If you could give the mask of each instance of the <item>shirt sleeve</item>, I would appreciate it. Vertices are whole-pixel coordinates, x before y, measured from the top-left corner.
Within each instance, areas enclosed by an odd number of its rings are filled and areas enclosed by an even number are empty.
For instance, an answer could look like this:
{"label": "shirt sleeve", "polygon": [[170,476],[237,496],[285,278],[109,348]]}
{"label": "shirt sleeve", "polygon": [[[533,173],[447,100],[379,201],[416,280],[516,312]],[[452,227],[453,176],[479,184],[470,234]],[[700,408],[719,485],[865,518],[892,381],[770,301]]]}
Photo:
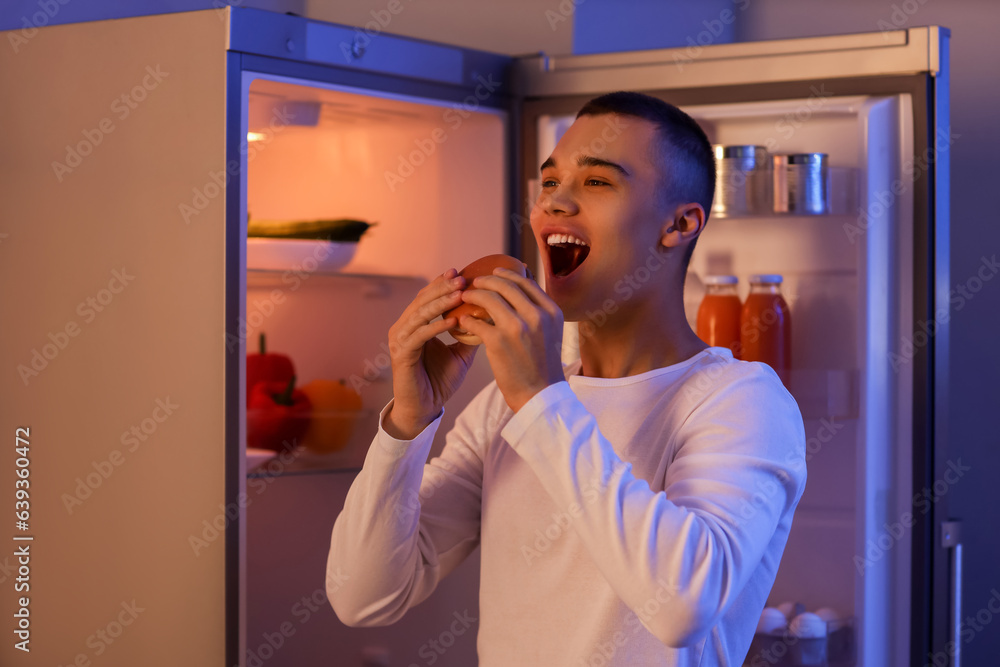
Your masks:
{"label": "shirt sleeve", "polygon": [[341,621],[350,626],[379,626],[397,622],[407,610],[427,598],[442,578],[456,567],[479,545],[483,470],[482,459],[477,449],[476,404],[484,400],[483,391],[457,419],[440,456],[425,464],[442,415],[411,441],[396,440],[382,429],[382,421],[392,402],[381,412],[378,431],[363,466],[345,498],[345,504],[334,525],[328,559],[326,584],[328,599]]}
{"label": "shirt sleeve", "polygon": [[[705,637],[739,595],[766,551],[783,516],[794,511],[805,485],[805,435],[797,405],[771,370],[758,364],[739,364],[739,375],[724,377],[693,409],[675,434],[664,434],[662,442],[649,442],[651,447],[665,447],[673,436],[675,455],[666,472],[663,491],[654,492],[646,481],[635,476],[600,432],[596,421],[564,381],[550,386],[531,399],[507,424],[501,435],[532,468],[553,499],[564,511],[572,505],[582,509],[572,524],[604,577],[650,631],[669,647],[691,646]],[[653,600],[671,600],[652,616],[641,612]]]}

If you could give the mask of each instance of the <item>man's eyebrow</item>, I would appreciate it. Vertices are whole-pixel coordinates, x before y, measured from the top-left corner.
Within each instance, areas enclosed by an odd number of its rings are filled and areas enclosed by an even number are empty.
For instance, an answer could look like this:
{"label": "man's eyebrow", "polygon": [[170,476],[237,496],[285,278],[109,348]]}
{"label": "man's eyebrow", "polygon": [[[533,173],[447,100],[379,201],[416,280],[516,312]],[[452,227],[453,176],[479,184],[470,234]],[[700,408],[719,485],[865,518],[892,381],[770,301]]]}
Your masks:
{"label": "man's eyebrow", "polygon": [[[604,167],[613,169],[619,172],[623,175],[627,177],[632,175],[620,164],[599,158],[587,155],[578,157],[577,162],[578,166],[585,167]],[[549,157],[541,164],[540,171],[543,171],[548,168],[554,168],[556,164],[553,158]]]}
{"label": "man's eyebrow", "polygon": [[631,174],[620,164],[592,156],[580,156],[577,161],[578,165],[582,167],[605,167],[613,169],[627,177]]}

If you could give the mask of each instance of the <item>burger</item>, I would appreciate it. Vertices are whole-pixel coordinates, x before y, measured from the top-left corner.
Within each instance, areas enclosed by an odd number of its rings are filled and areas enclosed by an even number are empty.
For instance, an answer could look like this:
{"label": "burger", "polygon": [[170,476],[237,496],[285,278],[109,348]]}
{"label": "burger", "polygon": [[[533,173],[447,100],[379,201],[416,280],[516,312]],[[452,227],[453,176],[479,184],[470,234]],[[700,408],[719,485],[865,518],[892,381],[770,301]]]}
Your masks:
{"label": "burger", "polygon": [[[460,275],[464,278],[468,287],[476,277],[492,275],[495,268],[505,268],[518,273],[523,276],[532,277],[523,263],[516,258],[503,254],[496,254],[483,257],[473,262],[460,271]],[[485,309],[477,305],[464,302],[458,306],[444,313],[443,318],[455,317],[459,319],[463,316],[468,315],[493,325],[492,320]],[[449,331],[450,335],[460,342],[474,346],[483,343],[479,337],[464,330],[459,325]]]}

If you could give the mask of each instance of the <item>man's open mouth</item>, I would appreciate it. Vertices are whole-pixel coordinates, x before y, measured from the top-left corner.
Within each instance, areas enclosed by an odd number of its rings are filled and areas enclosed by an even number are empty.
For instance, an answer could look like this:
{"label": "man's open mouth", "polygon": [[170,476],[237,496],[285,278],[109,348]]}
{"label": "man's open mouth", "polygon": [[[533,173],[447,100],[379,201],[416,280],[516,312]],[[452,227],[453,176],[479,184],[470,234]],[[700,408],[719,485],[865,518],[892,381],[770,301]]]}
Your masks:
{"label": "man's open mouth", "polygon": [[587,257],[591,248],[581,239],[569,234],[551,234],[545,239],[549,250],[550,265],[553,275],[561,277],[567,276],[577,269]]}

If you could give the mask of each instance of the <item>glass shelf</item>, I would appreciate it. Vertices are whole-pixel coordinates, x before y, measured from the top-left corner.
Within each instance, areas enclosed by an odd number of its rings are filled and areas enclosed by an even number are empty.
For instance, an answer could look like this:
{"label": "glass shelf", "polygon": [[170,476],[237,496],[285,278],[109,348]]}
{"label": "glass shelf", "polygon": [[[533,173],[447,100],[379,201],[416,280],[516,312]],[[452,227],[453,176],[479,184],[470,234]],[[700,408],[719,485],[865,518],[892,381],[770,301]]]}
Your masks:
{"label": "glass shelf", "polygon": [[[356,473],[363,465],[369,447],[377,431],[379,411],[366,409],[357,413],[347,443],[339,450],[327,453],[320,453],[300,444],[290,451],[280,453],[257,449],[247,450],[247,477],[271,477],[291,475],[342,473]],[[307,432],[305,439],[314,437]]]}
{"label": "glass shelf", "polygon": [[766,212],[723,214],[711,212],[709,218],[709,224],[714,220],[776,220],[781,221],[804,220],[815,220],[820,221],[847,217],[856,218],[856,212],[843,211],[839,212],[829,212],[821,214],[812,214],[793,212],[782,212],[764,211]]}
{"label": "glass shelf", "polygon": [[317,276],[327,278],[355,279],[372,281],[379,280],[421,281],[425,279],[418,276],[389,274],[378,273],[372,270],[367,270],[363,267],[359,267],[360,270],[327,270],[317,269],[312,271],[289,269],[247,269],[247,275],[248,285],[259,286],[270,286],[276,282],[287,285],[288,281],[283,279],[287,276],[297,277],[300,281],[304,281],[311,276]]}
{"label": "glass shelf", "polygon": [[285,456],[276,455],[252,469],[248,469],[247,478],[266,478],[325,474],[350,474],[355,475],[361,470],[363,462],[363,455],[359,464],[356,457],[328,456],[322,457],[297,449]]}

